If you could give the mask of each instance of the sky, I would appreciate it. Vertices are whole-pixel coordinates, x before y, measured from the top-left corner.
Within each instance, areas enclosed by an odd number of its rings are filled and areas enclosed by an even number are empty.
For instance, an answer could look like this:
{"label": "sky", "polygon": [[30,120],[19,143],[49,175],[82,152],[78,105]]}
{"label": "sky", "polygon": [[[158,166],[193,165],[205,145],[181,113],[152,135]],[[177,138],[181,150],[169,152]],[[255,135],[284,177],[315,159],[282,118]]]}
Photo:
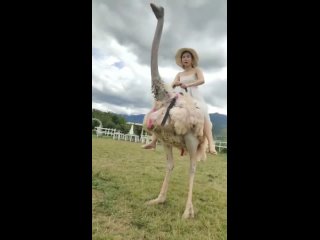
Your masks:
{"label": "sky", "polygon": [[175,55],[178,48],[187,47],[195,49],[199,56],[198,67],[203,71],[205,83],[198,87],[208,105],[209,113],[218,113],[227,115],[227,0],[108,0],[93,0],[92,7],[92,108],[107,112],[108,111],[119,114],[145,114],[151,110],[154,101],[151,89],[151,72],[150,68],[151,48],[153,38],[156,27],[157,20],[150,6],[151,2],[164,7],[164,25],[160,43],[158,61],[160,75],[165,83],[171,84],[177,73],[184,70],[175,63]]}

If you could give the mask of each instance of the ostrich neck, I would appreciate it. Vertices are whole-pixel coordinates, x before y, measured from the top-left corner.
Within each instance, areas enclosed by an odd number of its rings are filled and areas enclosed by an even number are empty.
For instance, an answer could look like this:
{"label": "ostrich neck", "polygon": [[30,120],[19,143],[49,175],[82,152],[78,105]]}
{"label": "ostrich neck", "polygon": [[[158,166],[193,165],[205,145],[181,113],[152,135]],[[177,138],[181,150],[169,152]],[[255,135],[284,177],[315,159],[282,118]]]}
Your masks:
{"label": "ostrich neck", "polygon": [[166,89],[164,82],[161,80],[160,75],[158,69],[158,53],[161,36],[164,22],[164,8],[160,6],[156,6],[155,4],[151,3],[151,7],[157,19],[157,23],[156,30],[155,32],[151,50],[151,80],[152,90],[154,97],[157,101],[166,101],[169,97],[169,95]]}
{"label": "ostrich neck", "polygon": [[163,17],[159,19],[158,20],[154,37],[152,45],[151,56],[151,73],[152,81],[156,81],[160,79],[160,75],[158,69],[158,53],[163,26],[164,22],[164,18]]}

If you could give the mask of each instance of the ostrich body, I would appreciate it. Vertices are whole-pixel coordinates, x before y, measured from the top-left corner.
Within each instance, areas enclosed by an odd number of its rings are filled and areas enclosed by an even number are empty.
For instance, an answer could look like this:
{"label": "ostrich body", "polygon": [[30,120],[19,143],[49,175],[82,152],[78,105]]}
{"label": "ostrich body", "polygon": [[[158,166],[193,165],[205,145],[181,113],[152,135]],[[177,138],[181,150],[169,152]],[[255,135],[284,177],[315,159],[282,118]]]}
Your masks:
{"label": "ostrich body", "polygon": [[156,102],[155,107],[144,117],[144,126],[148,132],[155,134],[162,143],[167,156],[167,165],[166,174],[158,197],[148,202],[148,205],[162,203],[166,200],[166,195],[168,188],[169,179],[174,166],[172,148],[175,147],[187,151],[190,157],[189,186],[189,190],[185,210],[182,216],[184,218],[194,218],[194,213],[192,199],[192,193],[194,178],[196,167],[196,162],[201,159],[206,158],[205,151],[204,122],[205,115],[203,111],[197,106],[197,102],[187,94],[185,95],[175,93],[170,89],[166,87],[159,74],[158,67],[158,52],[164,21],[164,8],[151,3],[151,7],[157,19],[157,24],[152,45],[151,56],[151,68],[152,90]]}

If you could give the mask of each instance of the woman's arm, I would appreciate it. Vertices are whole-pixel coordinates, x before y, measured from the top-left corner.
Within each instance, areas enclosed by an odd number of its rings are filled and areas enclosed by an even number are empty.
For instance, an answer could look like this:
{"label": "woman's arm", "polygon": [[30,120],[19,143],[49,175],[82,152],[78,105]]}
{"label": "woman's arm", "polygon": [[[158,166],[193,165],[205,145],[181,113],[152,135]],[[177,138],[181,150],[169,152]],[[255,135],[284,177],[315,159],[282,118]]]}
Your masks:
{"label": "woman's arm", "polygon": [[180,80],[180,78],[179,73],[178,73],[175,78],[174,81],[173,81],[171,86],[173,87],[171,88],[175,88],[176,86],[180,86],[181,85]]}
{"label": "woman's arm", "polygon": [[186,88],[194,86],[196,86],[204,84],[205,81],[204,80],[203,71],[202,73],[201,69],[197,68],[195,69],[196,71],[197,80],[191,83],[185,84],[181,84],[182,89],[183,88]]}

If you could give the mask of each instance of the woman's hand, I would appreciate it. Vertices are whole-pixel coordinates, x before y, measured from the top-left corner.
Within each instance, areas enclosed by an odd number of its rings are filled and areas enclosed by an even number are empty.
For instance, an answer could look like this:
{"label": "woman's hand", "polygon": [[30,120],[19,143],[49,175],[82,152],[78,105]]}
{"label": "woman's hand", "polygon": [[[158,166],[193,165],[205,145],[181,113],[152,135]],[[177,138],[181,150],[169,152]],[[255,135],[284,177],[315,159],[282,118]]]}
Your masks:
{"label": "woman's hand", "polygon": [[181,83],[180,82],[176,82],[175,84],[174,82],[173,88],[175,88],[177,86],[181,86]]}
{"label": "woman's hand", "polygon": [[188,87],[187,84],[181,83],[180,86],[181,88],[186,89]]}

